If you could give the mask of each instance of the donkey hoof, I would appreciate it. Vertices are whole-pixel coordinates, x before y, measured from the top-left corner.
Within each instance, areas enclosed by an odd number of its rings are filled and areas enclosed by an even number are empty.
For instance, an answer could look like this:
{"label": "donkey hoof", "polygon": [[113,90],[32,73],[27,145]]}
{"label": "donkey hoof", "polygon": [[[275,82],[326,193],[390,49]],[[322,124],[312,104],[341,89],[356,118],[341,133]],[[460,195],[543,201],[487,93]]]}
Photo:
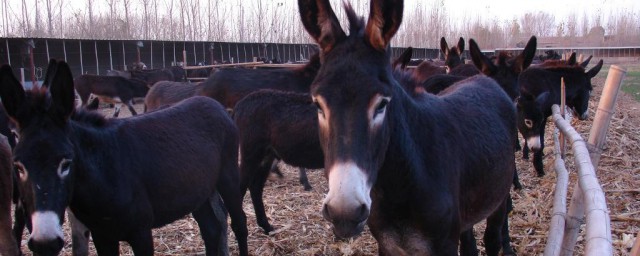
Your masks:
{"label": "donkey hoof", "polygon": [[307,191],[311,191],[312,189],[313,188],[309,185],[304,185],[304,190]]}
{"label": "donkey hoof", "polygon": [[274,226],[269,225],[265,225],[267,226],[261,226],[263,230],[266,235],[271,235],[269,234],[275,230],[273,227]]}
{"label": "donkey hoof", "polygon": [[537,172],[537,176],[540,177],[544,177],[545,176],[545,172]]}

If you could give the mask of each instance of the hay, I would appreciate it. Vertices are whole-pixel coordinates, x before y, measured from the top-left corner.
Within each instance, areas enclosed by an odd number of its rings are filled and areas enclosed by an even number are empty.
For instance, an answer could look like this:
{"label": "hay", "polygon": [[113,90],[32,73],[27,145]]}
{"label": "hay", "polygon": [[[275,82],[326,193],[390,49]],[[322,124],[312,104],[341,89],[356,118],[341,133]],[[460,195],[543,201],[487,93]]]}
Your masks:
{"label": "hay", "polygon": [[[254,211],[248,193],[245,197],[244,209],[248,219],[249,237],[249,250],[252,255],[377,255],[377,245],[367,229],[360,237],[343,241],[336,240],[331,232],[329,223],[323,219],[320,213],[321,202],[327,190],[326,182],[322,170],[313,170],[308,173],[310,182],[315,188],[311,191],[304,191],[298,180],[297,169],[281,164],[281,169],[285,175],[283,179],[273,179],[268,181],[265,188],[265,207],[271,223],[277,229],[270,235],[265,235],[256,223]],[[608,206],[612,220],[614,255],[628,255],[640,227],[637,221],[640,216],[640,160],[637,156],[640,146],[640,105],[627,95],[621,93],[616,109],[616,113],[610,126],[603,154],[597,171],[599,180],[606,194]],[[550,122],[548,126],[544,161],[546,174],[543,178],[537,178],[531,162],[522,160],[521,153],[517,153],[517,165],[524,189],[512,193],[515,209],[510,217],[512,245],[519,255],[541,255],[544,249],[551,213],[555,180],[551,139],[553,126]],[[204,247],[194,220],[189,216],[154,231],[155,255],[204,255]],[[596,88],[590,104],[591,110],[590,117],[595,116],[594,108],[597,104],[605,78],[596,77],[593,82]],[[592,122],[575,120],[573,124],[577,131],[586,138]],[[570,174],[570,188],[575,184],[575,168],[570,150],[566,160]],[[71,255],[69,230],[65,223],[65,239],[67,243],[61,255]],[[576,254],[581,255],[584,251],[584,226],[578,239]],[[232,256],[238,254],[236,241],[231,231],[229,241]],[[483,223],[476,225],[476,237],[480,246],[484,227]],[[128,245],[121,243],[121,255],[133,255]],[[26,246],[26,235],[22,243],[22,250],[31,256]],[[128,110],[122,109],[121,116],[129,115]],[[91,243],[92,256],[96,254]]]}

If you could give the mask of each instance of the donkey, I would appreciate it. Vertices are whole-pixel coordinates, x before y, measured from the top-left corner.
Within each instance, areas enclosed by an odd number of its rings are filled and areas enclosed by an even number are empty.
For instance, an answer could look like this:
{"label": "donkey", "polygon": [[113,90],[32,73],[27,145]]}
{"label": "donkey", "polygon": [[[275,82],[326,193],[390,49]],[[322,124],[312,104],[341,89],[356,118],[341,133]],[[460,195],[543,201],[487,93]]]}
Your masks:
{"label": "donkey", "polygon": [[593,87],[590,79],[596,76],[602,67],[604,60],[600,60],[595,66],[585,72],[585,63],[570,65],[560,63],[554,66],[532,67],[524,71],[519,75],[518,84],[521,96],[516,105],[518,113],[518,129],[526,141],[522,156],[528,157],[528,150],[534,151],[533,164],[539,178],[545,174],[542,161],[544,145],[544,135],[547,119],[552,113],[551,108],[552,104],[560,104],[561,98],[561,80],[564,76],[566,87],[566,103],[580,120],[588,119],[588,108],[589,100]]}
{"label": "donkey", "polygon": [[201,83],[180,82],[163,81],[155,83],[146,95],[144,101],[144,113],[156,110],[164,106],[174,104],[180,101],[194,96],[199,93],[202,87]]}
{"label": "donkey", "polygon": [[136,255],[153,255],[152,228],[163,226],[191,212],[199,225],[208,255],[216,254],[222,223],[217,222],[209,200],[217,190],[223,199],[232,219],[232,227],[237,239],[241,255],[248,255],[246,217],[242,209],[237,163],[237,129],[220,104],[208,98],[196,97],[166,109],[143,116],[124,119],[107,119],[92,112],[74,111],[74,91],[73,80],[69,66],[60,61],[48,87],[38,88],[25,92],[8,65],[0,67],[0,97],[9,116],[18,123],[20,139],[14,151],[13,160],[17,170],[20,190],[32,191],[32,198],[22,198],[32,230],[28,245],[34,253],[47,255],[59,253],[63,245],[61,226],[65,207],[69,206],[78,219],[91,230],[98,254],[118,255],[120,241],[128,242]]}
{"label": "donkey", "polygon": [[[308,93],[311,82],[315,77],[320,66],[320,60],[317,54],[313,54],[310,58],[309,62],[302,67],[289,69],[239,69],[235,68],[221,69],[217,71],[202,83],[202,89],[196,94],[210,97],[218,101],[228,109],[233,109],[238,101],[252,92],[262,89],[270,89]],[[310,190],[311,186],[305,176],[300,177],[305,189]],[[281,173],[274,162],[272,171],[276,173]],[[300,170],[301,174],[307,172],[304,170]]]}
{"label": "donkey", "polygon": [[267,234],[274,229],[269,223],[265,212],[262,198],[264,186],[269,174],[272,162],[277,159],[296,167],[300,167],[300,182],[304,182],[302,177],[306,177],[305,168],[317,169],[324,167],[323,156],[317,136],[318,130],[315,115],[316,110],[311,101],[309,94],[263,89],[248,95],[238,102],[234,111],[233,117],[239,130],[240,138],[240,157],[241,187],[244,194],[249,189],[258,224]]}
{"label": "donkey", "polygon": [[[316,110],[308,94],[266,89],[262,89],[245,97],[235,105],[233,117],[240,132],[241,170],[241,180],[243,191],[249,188],[258,224],[267,234],[274,229],[269,223],[264,208],[262,197],[265,183],[269,175],[270,165],[275,159],[283,161],[288,164],[299,167],[300,182],[307,190],[311,190],[305,170],[307,168],[315,169],[324,167],[324,160],[318,137],[317,119],[315,114]],[[409,72],[404,71],[411,58],[412,48],[410,47],[396,59],[392,60],[393,76],[402,79],[402,83],[410,92],[416,83]]]}
{"label": "donkey", "polygon": [[118,103],[122,103],[116,107],[113,117],[118,117],[122,104],[127,106],[132,115],[136,115],[137,113],[133,106],[133,99],[136,97],[145,97],[149,89],[146,82],[135,78],[129,79],[117,76],[81,75],[74,79],[75,88],[82,102],[83,106],[87,104],[91,94],[93,94],[100,98],[102,102]]}
{"label": "donkey", "polygon": [[[373,0],[366,29],[363,20],[357,17],[350,5],[345,6],[350,26],[350,36],[344,32],[328,0],[298,0],[303,26],[320,46],[323,63],[312,85],[311,97],[317,108],[319,135],[329,187],[321,212],[332,225],[336,237],[346,238],[361,234],[366,221],[378,245],[380,255],[455,255],[458,251],[458,240],[468,234],[475,223],[487,218],[485,241],[488,255],[497,255],[500,249],[501,229],[506,216],[507,200],[515,166],[513,141],[516,135],[515,114],[513,103],[495,81],[485,77],[477,76],[452,86],[440,95],[423,94],[417,98],[409,96],[392,76],[387,47],[400,26],[403,10],[403,0]],[[461,255],[473,254],[467,247],[461,247]]]}
{"label": "donkey", "polygon": [[445,58],[446,73],[448,74],[468,77],[481,73],[471,64],[465,64],[462,56],[464,52],[465,46],[464,38],[460,37],[457,45],[449,48],[447,42],[443,36],[441,39],[441,50]]}
{"label": "donkey", "polygon": [[198,95],[208,96],[218,101],[227,108],[233,109],[238,101],[250,93],[262,89],[270,89],[308,93],[311,82],[315,77],[320,66],[320,60],[317,54],[313,55],[308,63],[302,67],[290,69],[243,69],[233,68],[221,69],[217,71],[202,83],[202,88]]}
{"label": "donkey", "polygon": [[[12,175],[13,171],[12,156],[12,148],[6,136],[4,134],[0,136],[0,255],[5,255],[9,256],[20,255],[19,247],[17,241],[12,232],[11,206],[14,192]],[[0,123],[0,125],[6,126],[6,124]],[[4,81],[0,81],[0,83],[4,83]]]}

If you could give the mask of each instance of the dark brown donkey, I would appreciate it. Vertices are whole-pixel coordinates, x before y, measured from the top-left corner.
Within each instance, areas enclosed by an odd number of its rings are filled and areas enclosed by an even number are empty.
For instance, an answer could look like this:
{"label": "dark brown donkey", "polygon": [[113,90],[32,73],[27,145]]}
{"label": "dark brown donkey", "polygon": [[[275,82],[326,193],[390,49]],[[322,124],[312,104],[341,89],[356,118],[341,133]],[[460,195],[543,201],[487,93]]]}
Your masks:
{"label": "dark brown donkey", "polygon": [[81,75],[74,79],[75,88],[82,102],[83,106],[89,103],[89,96],[92,94],[100,98],[102,102],[117,103],[122,103],[117,105],[113,117],[117,117],[119,115],[121,104],[125,104],[133,116],[137,114],[133,106],[133,99],[137,97],[145,97],[149,89],[148,85],[144,81],[137,79],[129,79],[118,76]]}
{"label": "dark brown donkey", "polygon": [[[13,235],[12,231],[11,206],[13,198],[13,180],[12,176],[13,171],[12,156],[12,149],[6,136],[0,134],[0,255],[14,256],[19,254],[19,248]],[[5,115],[3,107],[1,115]],[[7,123],[0,123],[0,125],[7,125]],[[4,83],[0,80],[0,86]],[[7,120],[6,117],[3,119]]]}
{"label": "dark brown donkey", "polygon": [[232,219],[231,225],[236,237],[241,255],[248,255],[246,218],[243,211],[239,185],[237,129],[222,106],[217,102],[205,97],[195,97],[168,108],[141,116],[122,119],[107,119],[95,113],[74,110],[74,85],[69,65],[60,61],[48,87],[24,91],[8,65],[0,67],[0,97],[9,116],[18,123],[20,138],[13,156],[21,191],[33,191],[32,199],[22,198],[32,231],[27,245],[35,254],[56,255],[64,245],[62,230],[63,216],[66,206],[90,229],[97,252],[101,255],[118,255],[120,241],[127,241],[136,255],[153,255],[153,240],[151,229],[166,225],[191,213],[198,223],[207,255],[217,255],[222,223],[218,222],[209,201],[217,190],[221,195]]}
{"label": "dark brown donkey", "polygon": [[[380,255],[457,255],[460,235],[468,234],[475,223],[487,219],[484,241],[487,255],[499,255],[502,229],[507,214],[507,201],[515,167],[514,144],[516,133],[514,104],[496,82],[487,77],[477,76],[452,86],[439,95],[424,94],[414,99],[393,79],[387,48],[402,20],[403,0],[375,0],[371,2],[370,16],[365,28],[363,20],[357,17],[348,4],[346,12],[350,22],[350,35],[344,32],[328,0],[298,0],[303,26],[320,46],[323,63],[312,85],[311,94],[317,110],[320,143],[324,154],[324,162],[329,191],[323,203],[322,215],[333,224],[334,235],[345,238],[360,234],[366,223],[377,242]],[[473,254],[462,247],[461,255]]]}

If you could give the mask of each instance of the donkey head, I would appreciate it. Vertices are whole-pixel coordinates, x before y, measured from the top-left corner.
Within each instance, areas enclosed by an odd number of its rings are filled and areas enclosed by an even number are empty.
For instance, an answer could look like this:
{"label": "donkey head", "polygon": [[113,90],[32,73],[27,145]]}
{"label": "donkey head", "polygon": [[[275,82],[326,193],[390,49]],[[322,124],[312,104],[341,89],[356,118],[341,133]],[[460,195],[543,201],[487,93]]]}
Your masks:
{"label": "donkey head", "polygon": [[398,86],[392,75],[388,47],[391,39],[397,31],[401,23],[403,8],[403,0],[372,0],[369,19],[365,28],[362,18],[357,17],[349,4],[345,6],[350,25],[350,32],[348,36],[341,28],[337,18],[330,5],[329,0],[299,0],[300,15],[306,30],[320,46],[321,52],[322,66],[312,85],[311,92],[312,98],[318,109],[319,133],[321,144],[325,157],[325,167],[329,185],[329,191],[324,201],[322,213],[327,220],[331,221],[334,227],[334,233],[339,237],[351,237],[361,232],[368,217],[371,205],[371,198],[369,194],[383,161],[389,141],[390,133],[386,116],[387,108],[391,101],[393,86]]}
{"label": "donkey head", "polygon": [[26,92],[15,77],[10,66],[6,65],[0,68],[0,97],[9,117],[17,123],[20,135],[20,140],[14,150],[14,163],[16,168],[19,190],[27,192],[32,196],[21,199],[24,204],[26,213],[30,218],[32,229],[28,244],[29,248],[37,254],[48,255],[55,255],[63,248],[63,235],[61,226],[64,218],[64,211],[70,199],[73,178],[71,174],[74,155],[73,148],[68,136],[69,132],[68,120],[74,109],[74,98],[73,79],[68,65],[62,62],[57,64],[53,71],[47,71],[46,87],[36,88]]}
{"label": "donkey head", "polygon": [[586,72],[584,74],[584,79],[577,94],[576,92],[571,99],[567,99],[567,104],[572,107],[573,110],[577,115],[580,120],[584,120],[588,118],[588,107],[589,101],[593,88],[591,81],[591,79],[597,75],[603,65],[603,60],[600,60],[596,65]]}
{"label": "donkey head", "polygon": [[504,52],[500,52],[494,62],[482,53],[476,42],[472,39],[469,40],[470,49],[469,49],[474,65],[484,74],[494,79],[510,97],[513,101],[519,96],[518,79],[518,75],[530,65],[535,55],[537,37],[532,36],[523,51],[517,56],[510,58]]}
{"label": "donkey head", "polygon": [[463,38],[461,36],[457,45],[449,48],[447,43],[444,37],[442,37],[440,42],[441,50],[445,57],[445,64],[447,68],[447,73],[454,68],[462,64],[463,64],[462,57],[465,47],[465,43]]}

